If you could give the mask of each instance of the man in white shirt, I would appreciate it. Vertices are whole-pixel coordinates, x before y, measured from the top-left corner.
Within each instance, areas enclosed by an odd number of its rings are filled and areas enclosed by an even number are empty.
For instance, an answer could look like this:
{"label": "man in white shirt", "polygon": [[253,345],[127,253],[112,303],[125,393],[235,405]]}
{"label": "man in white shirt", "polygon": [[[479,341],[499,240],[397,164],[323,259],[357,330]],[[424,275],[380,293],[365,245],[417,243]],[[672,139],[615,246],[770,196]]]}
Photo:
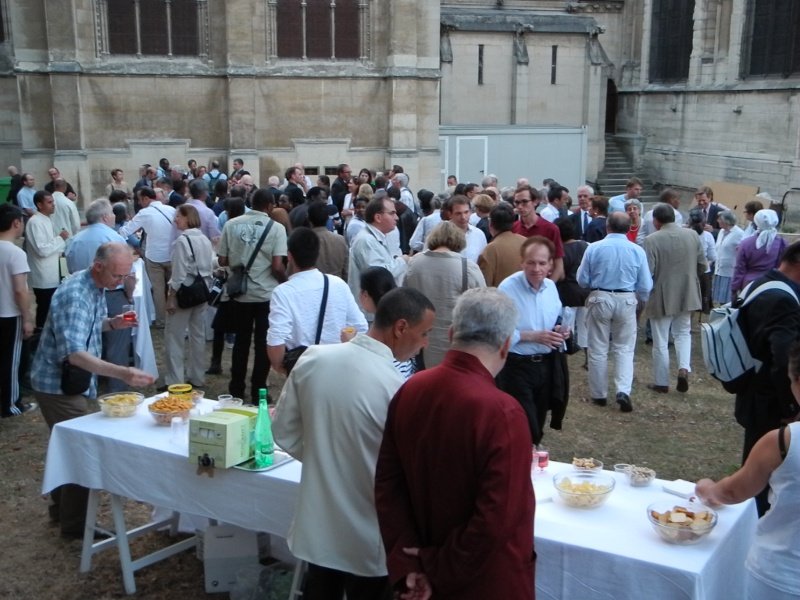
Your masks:
{"label": "man in white shirt", "polygon": [[48,192],[42,190],[35,192],[34,201],[37,211],[28,221],[26,225],[26,236],[25,247],[28,257],[28,262],[31,270],[29,282],[36,299],[36,328],[44,327],[52,297],[60,282],[59,264],[61,254],[65,247],[65,241],[69,236],[68,232],[64,230],[56,233],[50,216],[55,213],[55,205],[52,195]]}
{"label": "man in white shirt", "polygon": [[[679,212],[680,200],[680,196],[674,189],[668,188],[661,192],[659,198],[659,202],[669,204],[673,209],[676,225],[683,226],[683,215]],[[642,228],[641,236],[646,237],[653,233],[657,230],[653,222],[653,209],[646,213],[642,219],[641,230]]]}
{"label": "man in white shirt", "polygon": [[566,188],[556,185],[548,189],[547,193],[548,199],[548,203],[538,215],[553,224],[558,218],[567,216],[566,202],[569,196]]}
{"label": "man in white shirt", "polygon": [[68,198],[65,193],[67,184],[65,180],[58,178],[53,183],[54,190],[52,194],[55,204],[55,212],[51,218],[56,231],[66,230],[70,236],[74,236],[80,231],[81,223],[76,203]]}
{"label": "man in white shirt", "polygon": [[479,256],[487,244],[486,236],[483,232],[469,223],[470,213],[470,200],[465,196],[454,196],[450,201],[450,221],[465,232],[467,244],[466,247],[460,254],[477,264]]}
{"label": "man in white shirt", "polygon": [[296,510],[288,538],[289,546],[296,557],[309,565],[303,599],[340,598],[345,590],[351,598],[382,598],[388,587],[386,557],[380,534],[374,500],[374,474],[390,400],[404,380],[393,364],[393,359],[404,361],[414,356],[427,345],[427,336],[433,325],[435,313],[432,303],[418,291],[408,287],[389,291],[380,301],[374,323],[368,332],[346,343],[313,346],[306,351],[291,373],[281,394],[273,426],[275,442],[303,464]]}
{"label": "man in white shirt", "polygon": [[[286,351],[302,346],[340,343],[342,329],[347,326],[354,327],[359,334],[367,331],[367,323],[347,285],[341,278],[334,275],[325,275],[316,267],[321,245],[319,237],[312,229],[301,227],[293,230],[287,241],[289,267],[292,274],[287,281],[279,285],[273,290],[269,316],[269,327],[267,337],[267,350],[272,368],[284,374],[283,360]],[[316,341],[318,321],[325,285],[323,277],[328,279],[328,290],[319,342]]]}
{"label": "man in white shirt", "polygon": [[163,329],[165,321],[167,284],[171,276],[171,241],[175,208],[158,201],[156,193],[152,188],[142,187],[139,191],[140,201],[143,208],[127,223],[119,229],[118,233],[124,238],[140,230],[144,230],[146,237],[145,250],[144,254],[146,271],[151,284],[156,316],[154,327]]}
{"label": "man in white shirt", "polygon": [[400,201],[416,214],[419,215],[420,211],[416,203],[413,195],[407,186],[409,181],[408,175],[404,173],[397,173],[392,179],[392,186],[400,190]]}
{"label": "man in white shirt", "polygon": [[0,417],[5,418],[22,414],[33,407],[22,403],[18,377],[23,339],[32,336],[34,324],[30,317],[30,296],[27,284],[27,276],[30,271],[25,253],[15,242],[24,232],[23,213],[19,207],[9,203],[0,206]]}
{"label": "man in white shirt", "polygon": [[398,219],[397,212],[393,201],[389,198],[384,197],[379,199],[374,199],[368,204],[365,214],[366,225],[354,240],[350,250],[348,277],[348,284],[353,294],[354,298],[358,298],[361,290],[360,285],[360,275],[368,268],[374,266],[384,267],[392,273],[398,286],[402,285],[407,269],[407,256],[392,254],[387,241],[387,235],[395,229]]}

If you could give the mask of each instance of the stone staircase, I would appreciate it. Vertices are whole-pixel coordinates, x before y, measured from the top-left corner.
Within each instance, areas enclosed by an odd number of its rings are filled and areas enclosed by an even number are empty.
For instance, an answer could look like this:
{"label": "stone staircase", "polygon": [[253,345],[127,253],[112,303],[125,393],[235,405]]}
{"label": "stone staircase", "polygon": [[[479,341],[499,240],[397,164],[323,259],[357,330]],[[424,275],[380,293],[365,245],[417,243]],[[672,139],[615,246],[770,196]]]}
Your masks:
{"label": "stone staircase", "polygon": [[653,182],[643,173],[636,173],[632,164],[620,148],[613,136],[607,135],[605,139],[605,161],[596,183],[600,193],[606,197],[610,197],[625,193],[625,184],[630,177],[636,175],[643,183],[643,189],[640,200],[644,203],[651,204],[657,202],[659,193],[654,188]]}

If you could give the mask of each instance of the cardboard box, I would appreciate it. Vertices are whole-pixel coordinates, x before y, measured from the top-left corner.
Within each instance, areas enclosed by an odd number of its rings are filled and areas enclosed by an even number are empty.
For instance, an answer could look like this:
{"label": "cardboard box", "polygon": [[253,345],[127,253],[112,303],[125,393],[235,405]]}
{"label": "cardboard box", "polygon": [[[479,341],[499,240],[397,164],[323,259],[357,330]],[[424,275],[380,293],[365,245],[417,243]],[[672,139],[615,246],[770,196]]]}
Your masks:
{"label": "cardboard box", "polygon": [[251,418],[247,415],[223,411],[216,411],[207,415],[191,418],[189,422],[189,460],[194,463],[198,463],[198,459],[208,462],[217,468],[228,468],[245,461],[251,457],[252,435]]}
{"label": "cardboard box", "polygon": [[257,536],[255,532],[230,525],[209,526],[204,534],[204,554],[205,589],[206,593],[229,592],[237,582],[237,574],[243,567],[252,566],[259,567]]}

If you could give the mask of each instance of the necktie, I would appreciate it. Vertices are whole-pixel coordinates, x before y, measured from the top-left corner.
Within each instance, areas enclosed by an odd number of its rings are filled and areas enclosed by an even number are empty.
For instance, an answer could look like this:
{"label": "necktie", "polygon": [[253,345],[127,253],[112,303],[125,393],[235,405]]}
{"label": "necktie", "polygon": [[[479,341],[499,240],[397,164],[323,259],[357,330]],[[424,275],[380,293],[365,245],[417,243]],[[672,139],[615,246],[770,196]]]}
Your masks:
{"label": "necktie", "polygon": [[583,233],[585,233],[588,226],[588,213],[584,211],[583,214],[583,225],[582,229]]}

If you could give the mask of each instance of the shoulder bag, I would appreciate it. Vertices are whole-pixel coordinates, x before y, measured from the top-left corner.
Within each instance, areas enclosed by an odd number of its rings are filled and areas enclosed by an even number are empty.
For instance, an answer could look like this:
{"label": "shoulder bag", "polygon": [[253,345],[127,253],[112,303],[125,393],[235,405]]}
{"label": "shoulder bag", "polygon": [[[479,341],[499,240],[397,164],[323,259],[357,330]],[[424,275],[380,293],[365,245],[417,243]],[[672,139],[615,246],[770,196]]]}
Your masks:
{"label": "shoulder bag", "polygon": [[[320,343],[328,294],[329,283],[327,275],[323,274],[324,280],[323,295],[319,311],[315,340],[314,344],[316,345]],[[299,346],[285,352],[282,364],[288,375],[294,367],[297,361],[307,348],[307,346]]]}
{"label": "shoulder bag", "polygon": [[188,236],[184,236],[189,246],[195,265],[197,271],[191,284],[190,285],[182,284],[176,293],[176,299],[179,308],[184,309],[191,308],[206,303],[209,299],[210,293],[207,285],[200,273],[192,244]]}
{"label": "shoulder bag", "polygon": [[225,290],[228,296],[232,299],[247,293],[247,282],[249,271],[275,220],[270,219],[258,241],[254,250],[246,266],[237,266],[231,268],[225,284]]}
{"label": "shoulder bag", "polygon": [[[61,369],[61,391],[66,395],[80,395],[86,392],[89,388],[91,384],[92,373],[80,367],[71,364],[67,356],[62,360]],[[86,342],[87,350],[93,333],[93,325]]]}

